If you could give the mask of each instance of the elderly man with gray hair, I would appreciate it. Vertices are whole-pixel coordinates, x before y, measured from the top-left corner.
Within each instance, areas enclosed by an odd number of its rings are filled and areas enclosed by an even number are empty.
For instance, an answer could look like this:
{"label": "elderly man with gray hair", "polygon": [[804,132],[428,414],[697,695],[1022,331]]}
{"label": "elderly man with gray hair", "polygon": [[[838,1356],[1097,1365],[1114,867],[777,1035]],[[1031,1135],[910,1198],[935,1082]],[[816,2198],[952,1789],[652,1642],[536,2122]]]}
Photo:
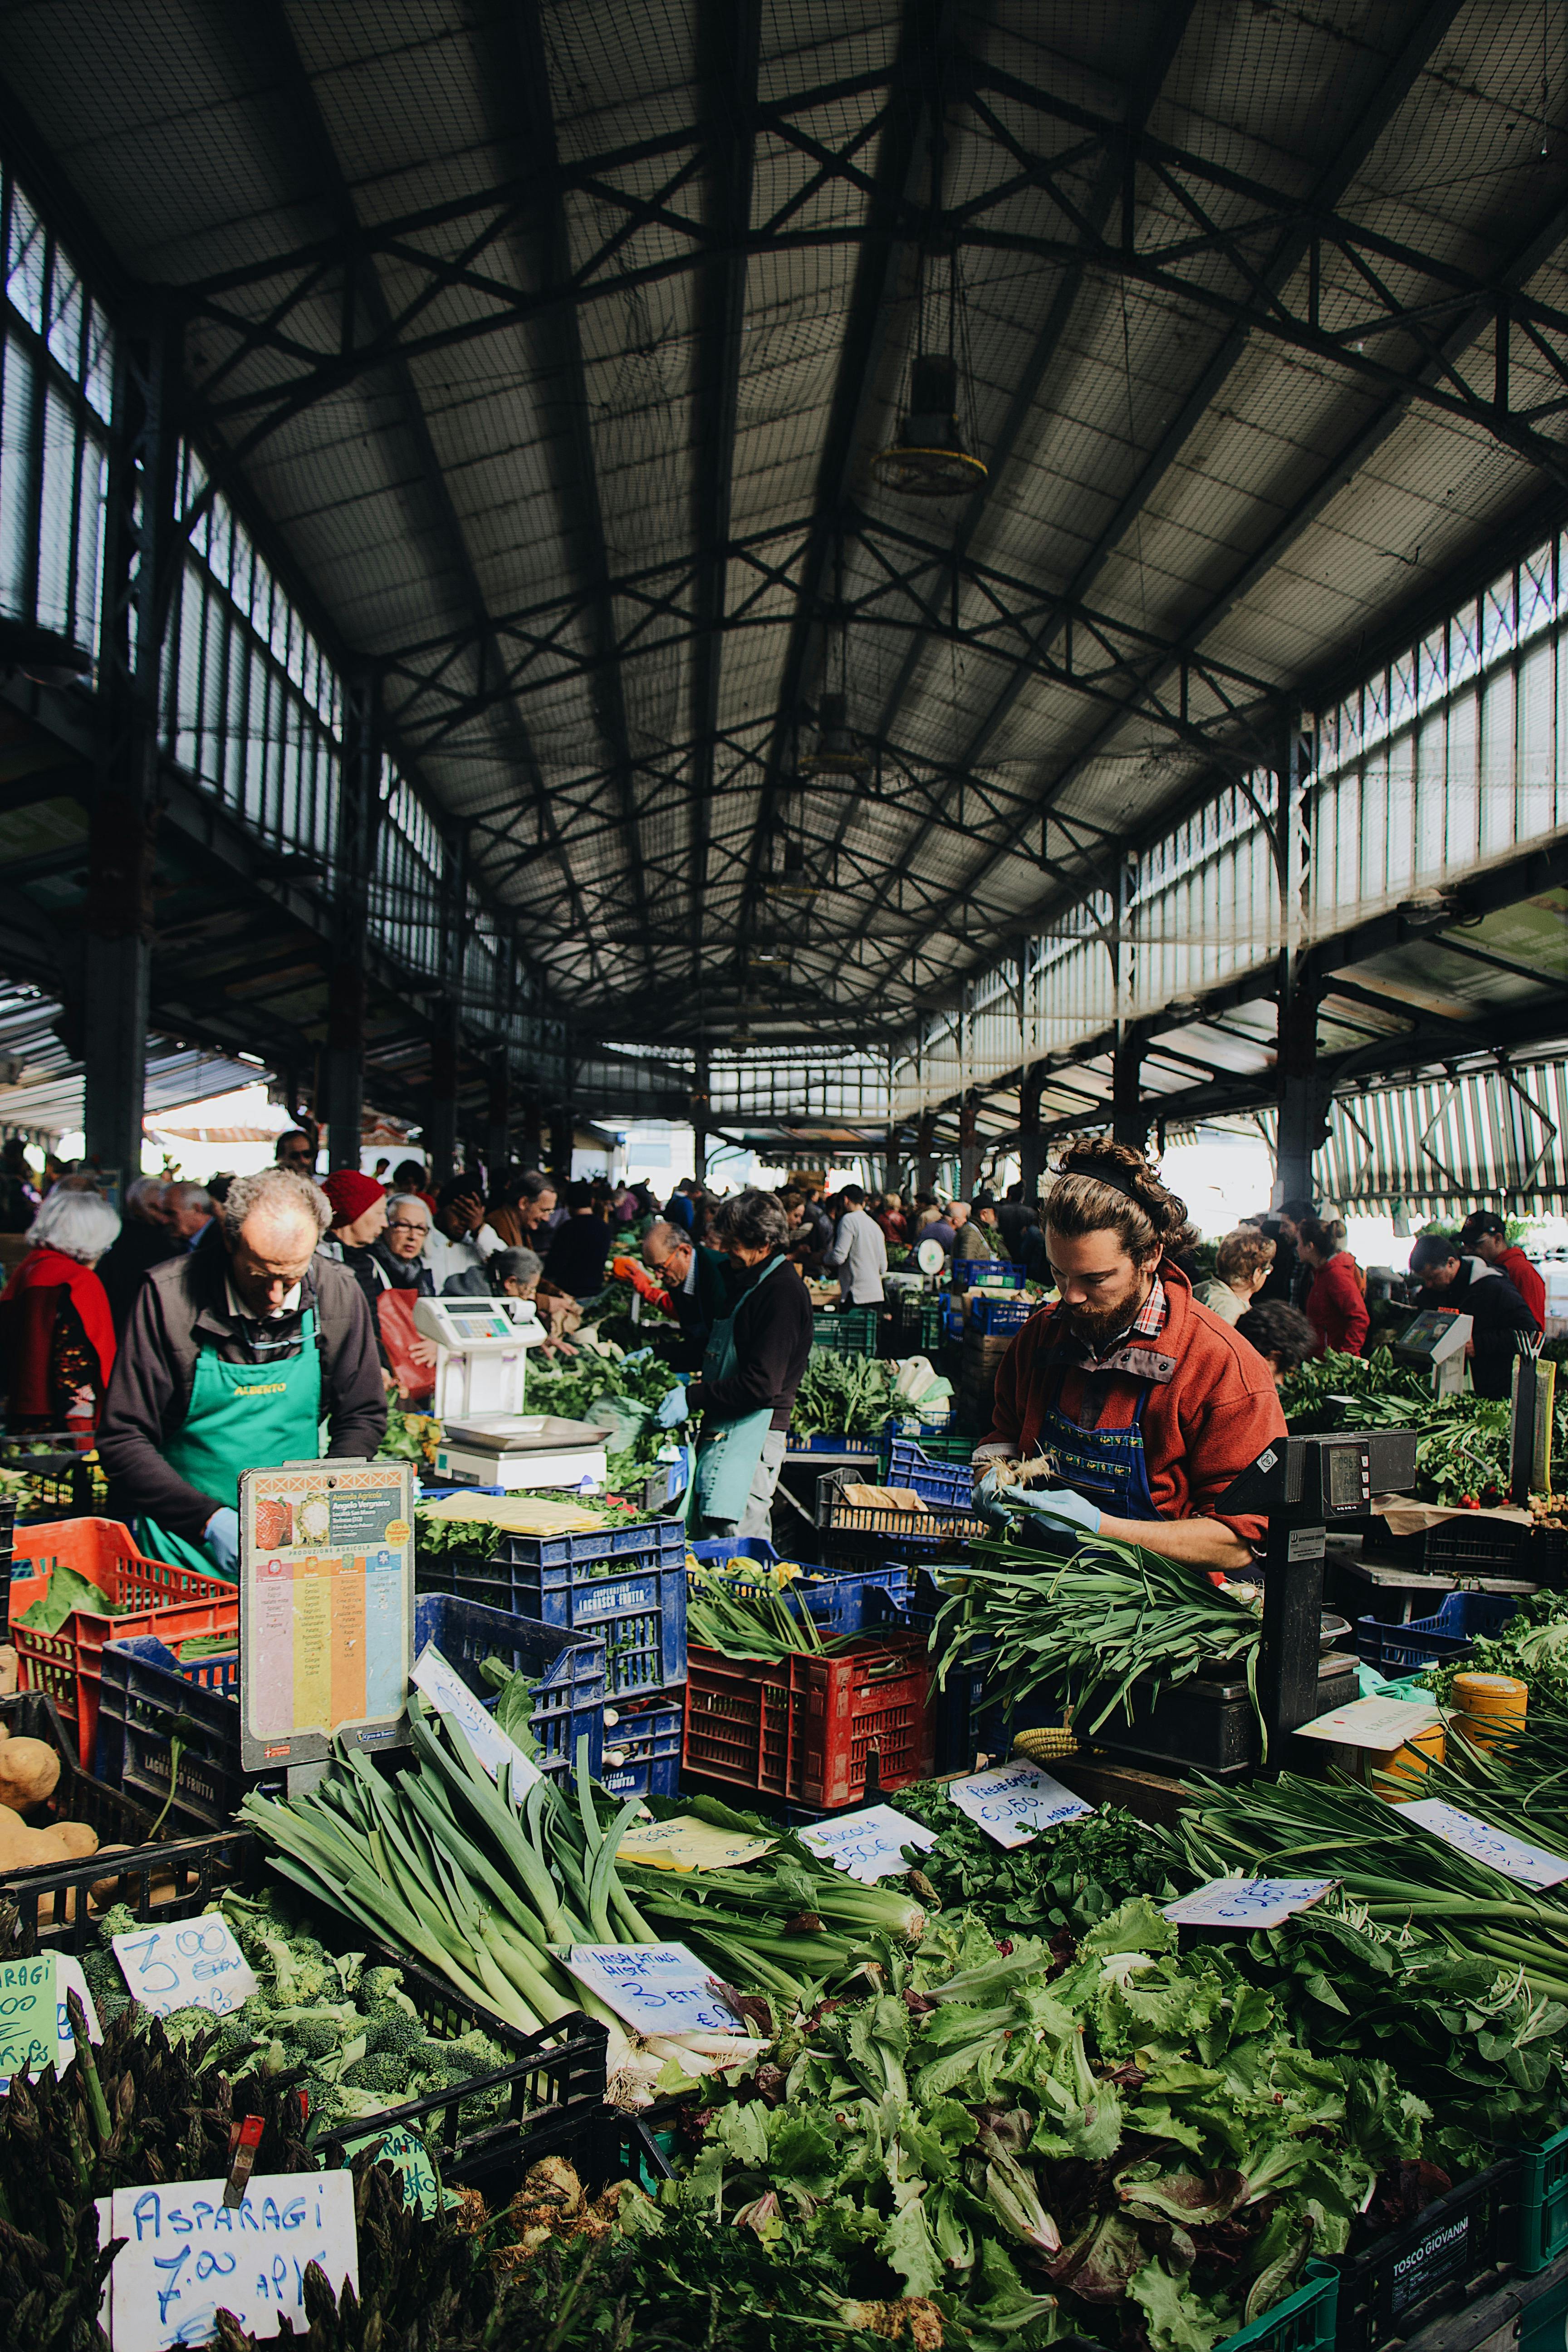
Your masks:
{"label": "elderly man with gray hair", "polygon": [[307,1177],[280,1166],[236,1181],[222,1205],[218,1245],[194,1249],[153,1270],[142,1286],[116,1360],[99,1433],[100,1454],[110,1480],[110,1515],[139,1525],[142,1549],[153,1557],[236,1579],[238,1572],[238,1481],[240,1471],[317,1457],[322,1421],[331,1457],[372,1458],[385,1433],[386,1407],[376,1340],[364,1295],[352,1273],[317,1255],[331,1211],[323,1192]]}
{"label": "elderly man with gray hair", "polygon": [[658,1409],[661,1424],[673,1428],[692,1411],[702,1415],[694,1469],[692,1519],[704,1538],[772,1537],[771,1507],[785,1451],[790,1413],[812,1347],[813,1325],[810,1297],[787,1254],[788,1230],[784,1209],[774,1194],[750,1188],[719,1203],[711,1220],[715,1242],[730,1259],[734,1278],[731,1304],[710,1328],[699,1379],[671,1391]]}

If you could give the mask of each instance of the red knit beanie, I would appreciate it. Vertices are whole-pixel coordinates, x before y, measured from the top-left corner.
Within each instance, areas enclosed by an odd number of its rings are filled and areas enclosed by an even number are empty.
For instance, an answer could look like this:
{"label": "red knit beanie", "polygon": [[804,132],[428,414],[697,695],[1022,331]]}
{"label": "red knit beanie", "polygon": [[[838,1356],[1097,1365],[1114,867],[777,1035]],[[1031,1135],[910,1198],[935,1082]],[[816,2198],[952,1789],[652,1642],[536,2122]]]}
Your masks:
{"label": "red knit beanie", "polygon": [[331,1206],[333,1226],[353,1223],[376,1202],[384,1198],[384,1187],[369,1177],[353,1169],[342,1169],[333,1172],[324,1180],[322,1187]]}

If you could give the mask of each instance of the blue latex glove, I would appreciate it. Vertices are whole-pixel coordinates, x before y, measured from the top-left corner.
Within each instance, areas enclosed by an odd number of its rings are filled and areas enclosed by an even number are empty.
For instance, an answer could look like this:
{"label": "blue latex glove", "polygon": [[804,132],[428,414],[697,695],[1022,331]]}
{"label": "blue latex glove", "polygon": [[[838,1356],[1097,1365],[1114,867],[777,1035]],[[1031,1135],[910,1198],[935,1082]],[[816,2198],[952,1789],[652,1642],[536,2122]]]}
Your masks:
{"label": "blue latex glove", "polygon": [[1075,1528],[1092,1535],[1100,1532],[1102,1515],[1098,1508],[1072,1490],[1064,1488],[1027,1488],[998,1486],[994,1468],[987,1469],[974,1489],[973,1503],[976,1512],[997,1523],[1026,1514],[1053,1526]]}
{"label": "blue latex glove", "polygon": [[202,1542],[220,1573],[237,1577],[239,1566],[239,1544],[240,1531],[237,1511],[225,1507],[215,1513],[203,1530]]}
{"label": "blue latex glove", "polygon": [[656,1418],[659,1426],[668,1429],[677,1425],[687,1418],[689,1411],[687,1389],[683,1383],[675,1387],[664,1397],[657,1410]]}

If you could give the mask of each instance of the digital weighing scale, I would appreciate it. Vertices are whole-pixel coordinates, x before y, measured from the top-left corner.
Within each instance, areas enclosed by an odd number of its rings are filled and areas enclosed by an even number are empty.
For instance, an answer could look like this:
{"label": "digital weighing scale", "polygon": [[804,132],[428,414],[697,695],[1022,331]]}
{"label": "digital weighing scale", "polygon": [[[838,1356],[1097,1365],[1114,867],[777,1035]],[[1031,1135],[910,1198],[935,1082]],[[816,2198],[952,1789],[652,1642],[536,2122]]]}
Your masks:
{"label": "digital weighing scale", "polygon": [[1394,1341],[1392,1351],[1396,1360],[1430,1372],[1435,1397],[1458,1396],[1463,1391],[1466,1361],[1465,1349],[1473,1332],[1473,1318],[1456,1310],[1428,1307],[1416,1315]]}
{"label": "digital weighing scale", "polygon": [[526,1354],[549,1337],[531,1302],[504,1297],[492,1299],[417,1298],[413,1314],[416,1332],[437,1344],[436,1384],[430,1410],[444,1430],[437,1449],[436,1475],[445,1483],[516,1489],[579,1487],[585,1482],[602,1485],[607,1475],[606,1426],[547,1415],[528,1415],[523,1410]]}

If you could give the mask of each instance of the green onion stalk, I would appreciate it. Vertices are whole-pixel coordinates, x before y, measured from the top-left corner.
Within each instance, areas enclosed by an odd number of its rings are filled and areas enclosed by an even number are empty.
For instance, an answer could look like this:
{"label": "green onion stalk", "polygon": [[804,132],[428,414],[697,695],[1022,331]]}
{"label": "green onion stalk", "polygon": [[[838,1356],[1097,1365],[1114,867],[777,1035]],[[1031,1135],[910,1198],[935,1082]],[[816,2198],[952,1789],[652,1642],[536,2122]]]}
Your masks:
{"label": "green onion stalk", "polygon": [[[1537,1891],[1465,1854],[1369,1789],[1282,1773],[1277,1781],[1223,1788],[1199,1782],[1196,1801],[1184,1810],[1174,1836],[1199,1881],[1235,1871],[1272,1876],[1333,1877],[1375,1922],[1394,1926],[1411,1922],[1463,1953],[1488,1958],[1501,1971],[1522,1977],[1533,1995],[1568,2000],[1568,1907],[1559,1889]],[[1493,1802],[1483,1814],[1492,1827],[1529,1836],[1532,1824],[1498,1817],[1508,1809]],[[1405,1796],[1438,1794],[1429,1771],[1404,1785]]]}
{"label": "green onion stalk", "polygon": [[688,1604],[688,1639],[732,1659],[775,1663],[793,1654],[826,1655],[843,1646],[845,1637],[825,1640],[803,1597],[798,1614],[777,1588],[771,1586],[746,1592],[737,1592],[721,1579],[705,1578],[690,1581]]}
{"label": "green onion stalk", "polygon": [[971,1543],[971,1568],[943,1575],[950,1592],[936,1619],[931,1648],[942,1651],[939,1680],[978,1643],[994,1645],[988,1664],[993,1685],[1008,1707],[1037,1695],[1072,1710],[1075,1728],[1092,1736],[1120,1708],[1130,1722],[1133,1686],[1143,1684],[1153,1697],[1215,1667],[1242,1667],[1257,1711],[1256,1678],[1262,1628],[1259,1610],[1210,1583],[1205,1571],[1106,1537],[1079,1540],[1067,1557],[994,1539]]}
{"label": "green onion stalk", "polygon": [[616,1848],[639,1803],[632,1798],[603,1822],[587,1769],[585,1738],[579,1740],[571,1790],[542,1778],[514,1801],[508,1766],[498,1786],[480,1764],[458,1726],[447,1719],[437,1727],[411,1692],[408,1726],[417,1764],[390,1780],[376,1773],[358,1750],[344,1750],[319,1788],[285,1802],[250,1792],[239,1811],[272,1853],[276,1868],[317,1901],[426,1964],[469,1998],[525,2032],[539,2031],[574,2010],[610,2019],[610,2012],[568,1977],[551,1948],[572,1943],[650,1943],[659,1940],[616,1874]]}
{"label": "green onion stalk", "polygon": [[908,1894],[878,1885],[863,1885],[833,1869],[805,1866],[784,1858],[772,1869],[708,1870],[687,1876],[640,1865],[623,1865],[623,1875],[635,1889],[639,1905],[730,1981],[802,2004],[817,1987],[837,1985],[874,1957],[884,1939],[917,1946],[925,1934],[925,1912]]}

